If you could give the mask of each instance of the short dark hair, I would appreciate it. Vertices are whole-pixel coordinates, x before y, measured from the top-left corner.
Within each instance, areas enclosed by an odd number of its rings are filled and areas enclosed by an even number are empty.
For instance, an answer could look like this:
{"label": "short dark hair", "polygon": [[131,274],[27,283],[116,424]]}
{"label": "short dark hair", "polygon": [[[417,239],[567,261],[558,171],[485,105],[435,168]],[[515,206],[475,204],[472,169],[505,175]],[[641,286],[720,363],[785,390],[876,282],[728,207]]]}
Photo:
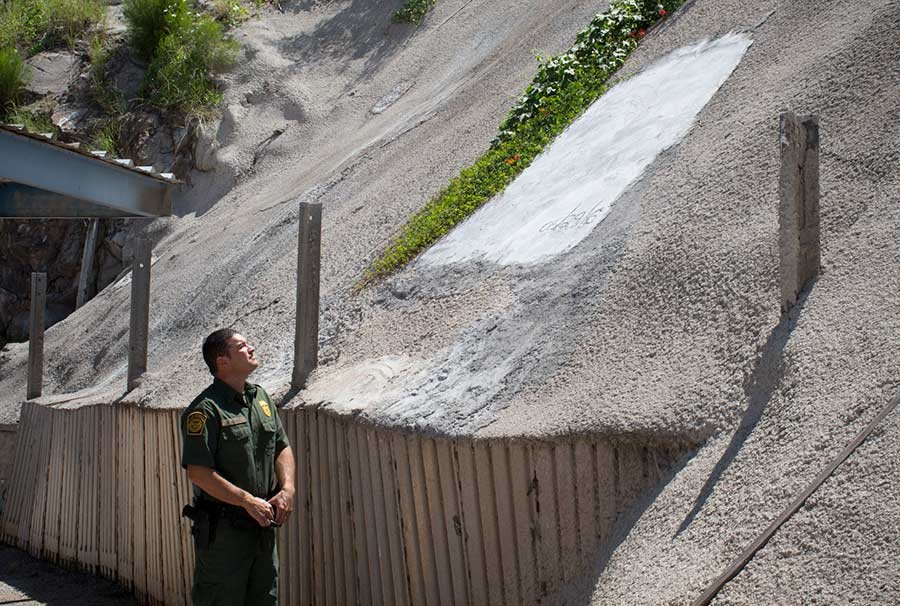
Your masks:
{"label": "short dark hair", "polygon": [[202,346],[203,357],[208,367],[211,374],[215,376],[217,369],[216,359],[221,356],[227,356],[227,343],[229,339],[237,333],[232,328],[223,328],[215,331],[206,337]]}

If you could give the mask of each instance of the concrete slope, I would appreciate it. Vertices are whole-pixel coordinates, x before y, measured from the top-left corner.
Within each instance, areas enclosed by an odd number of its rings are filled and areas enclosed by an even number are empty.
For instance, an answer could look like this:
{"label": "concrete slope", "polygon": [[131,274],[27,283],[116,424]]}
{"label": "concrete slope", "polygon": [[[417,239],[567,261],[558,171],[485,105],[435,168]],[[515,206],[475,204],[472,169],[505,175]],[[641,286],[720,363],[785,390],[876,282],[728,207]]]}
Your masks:
{"label": "concrete slope", "polygon": [[[898,136],[896,95],[900,85],[897,3],[888,2],[764,3],[695,2],[688,17],[642,48],[629,68],[637,69],[679,40],[753,23],[775,10],[753,33],[754,45],[690,137],[643,186],[640,223],[595,318],[595,334],[574,356],[586,362],[557,374],[546,389],[512,403],[503,418],[488,431],[509,432],[526,418],[556,432],[590,428],[629,411],[653,409],[652,421],[662,427],[719,428],[712,438],[672,474],[670,482],[620,517],[615,539],[598,557],[591,604],[689,604],[900,389],[900,369],[895,352],[900,334],[900,306],[892,293],[900,282],[895,232],[898,221]],[[897,410],[778,533],[712,604],[896,604],[899,600],[896,559],[900,548],[894,529],[900,519],[897,452]],[[778,316],[776,254],[777,111],[817,112],[822,120],[822,273],[797,310],[784,320]],[[547,415],[545,402],[555,402],[557,415]]]}
{"label": "concrete slope", "polygon": [[[323,257],[323,364],[337,357],[337,337],[360,321],[369,296],[356,297],[351,290],[378,249],[382,248],[407,217],[488,146],[501,119],[535,73],[534,51],[548,56],[568,48],[577,33],[604,4],[589,1],[510,3],[442,1],[419,29],[391,22],[391,15],[402,3],[352,1],[332,3],[284,3],[284,13],[273,11],[244,25],[239,35],[247,50],[239,68],[229,78],[223,118],[215,128],[220,165],[213,175],[197,174],[176,203],[178,218],[155,222],[146,228],[155,239],[149,376],[143,389],[128,397],[162,406],[183,406],[190,393],[207,381],[197,354],[202,337],[218,325],[235,325],[259,346],[266,369],[257,379],[274,388],[288,378],[292,345],[296,242],[296,200],[320,200],[325,206]],[[47,333],[46,395],[91,389],[107,400],[122,393],[127,342],[128,276]],[[24,389],[26,346],[12,345],[0,355],[3,420],[15,420]]]}

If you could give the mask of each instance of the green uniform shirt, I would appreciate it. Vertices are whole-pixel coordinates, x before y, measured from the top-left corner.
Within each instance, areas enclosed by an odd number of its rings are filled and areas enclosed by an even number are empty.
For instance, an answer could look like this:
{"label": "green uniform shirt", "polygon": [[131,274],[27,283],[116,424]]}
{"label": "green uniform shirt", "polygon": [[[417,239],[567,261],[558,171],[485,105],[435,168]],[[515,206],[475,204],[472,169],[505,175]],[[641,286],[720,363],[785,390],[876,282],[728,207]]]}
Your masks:
{"label": "green uniform shirt", "polygon": [[[181,427],[183,438],[182,466],[197,465],[212,468],[229,482],[259,498],[269,498],[277,485],[274,468],[274,460],[289,443],[275,407],[263,387],[247,383],[243,393],[238,393],[221,380],[215,379],[184,411],[181,417]],[[203,493],[205,499],[216,500]]]}

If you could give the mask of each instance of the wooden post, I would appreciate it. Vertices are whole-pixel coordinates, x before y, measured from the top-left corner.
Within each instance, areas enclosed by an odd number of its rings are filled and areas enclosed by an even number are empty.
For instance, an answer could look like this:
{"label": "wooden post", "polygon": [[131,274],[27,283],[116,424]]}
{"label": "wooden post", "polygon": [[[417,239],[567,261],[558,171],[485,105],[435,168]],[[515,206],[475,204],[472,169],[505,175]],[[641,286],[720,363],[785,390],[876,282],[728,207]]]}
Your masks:
{"label": "wooden post", "polygon": [[27,392],[26,399],[33,399],[41,396],[42,391],[45,315],[47,280],[46,273],[32,273],[31,288],[29,340],[29,357],[27,377]]}
{"label": "wooden post", "polygon": [[293,389],[301,389],[305,386],[308,376],[317,365],[318,349],[318,337],[321,231],[321,204],[300,203],[297,278],[297,306],[295,330],[295,351],[294,366],[291,385]]}
{"label": "wooden post", "polygon": [[94,260],[99,229],[99,219],[93,218],[90,222],[84,246],[76,302],[76,309],[80,308],[88,299],[88,290],[94,276]]}
{"label": "wooden post", "polygon": [[789,111],[780,115],[781,167],[779,181],[779,229],[781,304],[782,311],[786,312],[794,305],[806,284],[818,274],[820,261],[819,162],[819,125],[817,116],[796,116]]}
{"label": "wooden post", "polygon": [[139,238],[136,243],[132,272],[131,306],[130,319],[129,351],[127,381],[127,390],[131,391],[136,387],[138,379],[146,372],[147,364],[149,313],[151,246],[150,241],[144,238]]}

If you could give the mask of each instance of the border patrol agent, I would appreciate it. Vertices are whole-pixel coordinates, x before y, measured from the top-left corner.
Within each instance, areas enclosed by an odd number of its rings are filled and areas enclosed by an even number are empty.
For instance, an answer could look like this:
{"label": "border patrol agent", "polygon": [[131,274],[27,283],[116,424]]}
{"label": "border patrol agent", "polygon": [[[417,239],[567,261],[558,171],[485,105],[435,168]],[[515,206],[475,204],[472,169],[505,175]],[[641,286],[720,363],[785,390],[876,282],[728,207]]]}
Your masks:
{"label": "border patrol agent", "polygon": [[191,518],[196,554],[192,599],[194,606],[276,605],[278,601],[278,563],[274,527],[283,524],[291,513],[294,494],[294,458],[276,409],[263,388],[245,381],[259,365],[254,350],[241,335],[230,329],[220,329],[209,335],[203,345],[203,356],[215,380],[184,411],[181,418],[183,441],[182,464],[194,486],[194,503],[184,508],[184,515]]}

